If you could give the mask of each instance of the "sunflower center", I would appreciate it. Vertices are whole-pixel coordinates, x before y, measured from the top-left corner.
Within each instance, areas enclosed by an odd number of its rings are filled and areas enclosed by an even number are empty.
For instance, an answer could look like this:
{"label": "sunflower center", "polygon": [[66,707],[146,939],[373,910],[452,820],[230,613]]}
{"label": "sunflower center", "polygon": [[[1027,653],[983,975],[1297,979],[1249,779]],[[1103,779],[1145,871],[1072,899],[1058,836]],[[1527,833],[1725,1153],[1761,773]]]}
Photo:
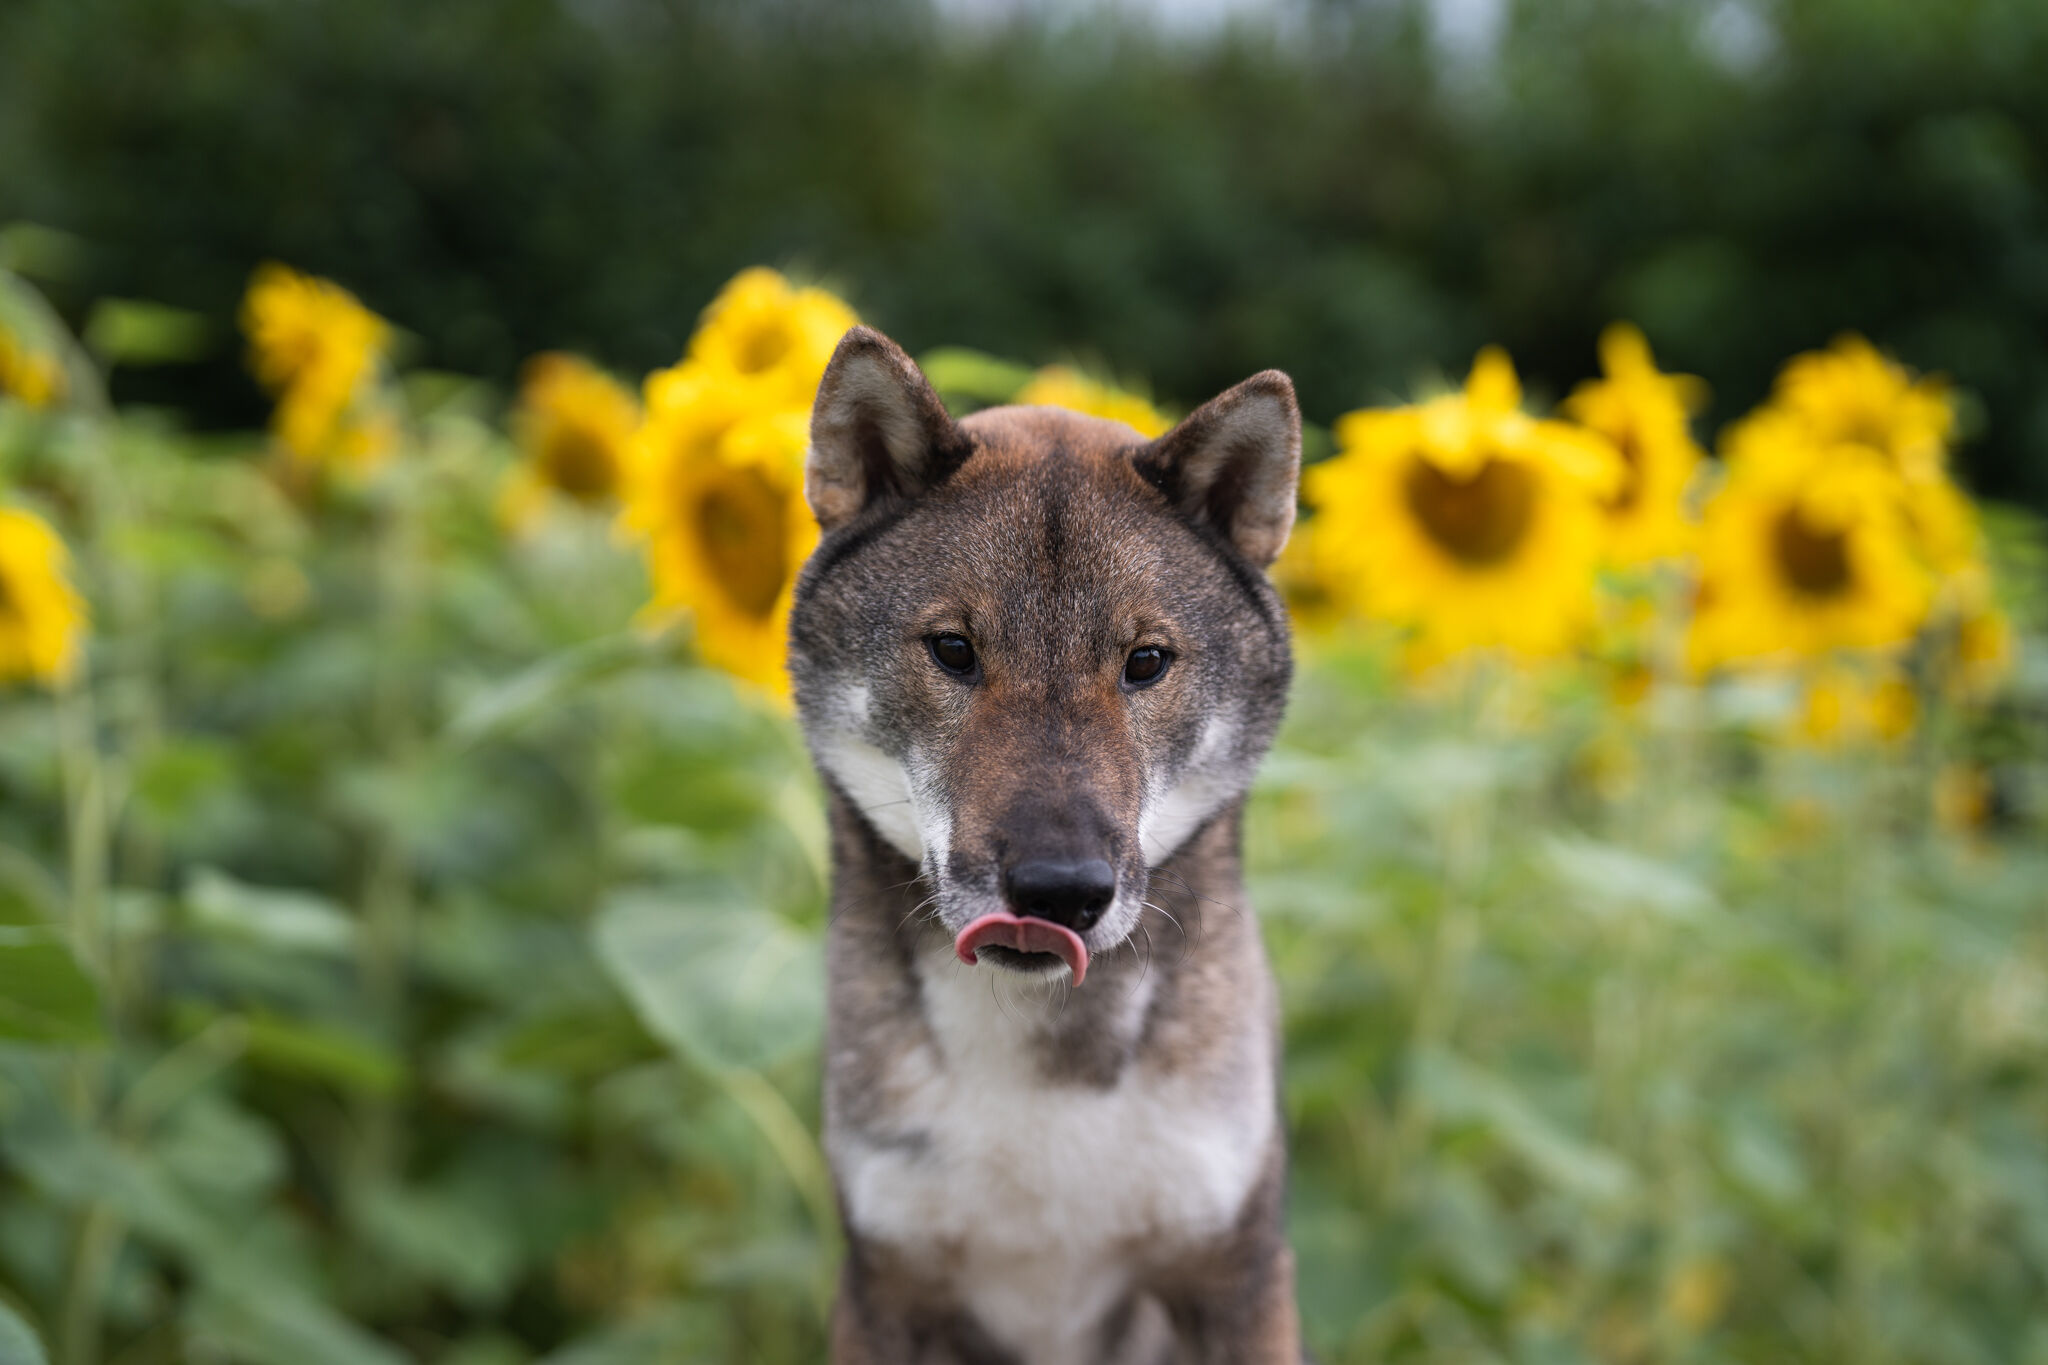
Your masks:
{"label": "sunflower center", "polygon": [[780,362],[793,348],[795,340],[789,328],[778,321],[770,321],[746,331],[737,349],[737,364],[744,374],[757,374],[768,370]]}
{"label": "sunflower center", "polygon": [[1471,566],[1490,566],[1510,558],[1525,538],[1533,519],[1537,489],[1535,478],[1518,463],[1489,458],[1470,478],[1456,478],[1424,459],[1414,459],[1404,481],[1404,493],[1410,511],[1434,541],[1456,559]]}
{"label": "sunflower center", "polygon": [[548,481],[557,489],[580,502],[593,503],[610,494],[615,483],[615,469],[608,443],[587,428],[571,425],[557,430],[545,447],[543,466]]}
{"label": "sunflower center", "polygon": [[1826,597],[1841,594],[1851,583],[1851,568],[1848,556],[1846,533],[1835,531],[1815,530],[1795,506],[1781,514],[1773,525],[1773,550],[1777,565],[1785,581],[1796,591],[1812,597]]}
{"label": "sunflower center", "polygon": [[1638,433],[1631,427],[1615,437],[1613,443],[1622,460],[1623,472],[1620,482],[1608,501],[1609,510],[1618,513],[1627,513],[1640,501],[1644,479],[1644,455]]}
{"label": "sunflower center", "polygon": [[755,618],[765,618],[772,612],[785,584],[788,547],[782,496],[773,484],[755,469],[740,469],[731,471],[701,497],[696,509],[696,535],[712,574],[736,607]]}
{"label": "sunflower center", "polygon": [[1853,410],[1845,424],[1844,435],[1848,441],[1865,446],[1882,454],[1890,454],[1894,430],[1887,413],[1872,406],[1864,406]]}

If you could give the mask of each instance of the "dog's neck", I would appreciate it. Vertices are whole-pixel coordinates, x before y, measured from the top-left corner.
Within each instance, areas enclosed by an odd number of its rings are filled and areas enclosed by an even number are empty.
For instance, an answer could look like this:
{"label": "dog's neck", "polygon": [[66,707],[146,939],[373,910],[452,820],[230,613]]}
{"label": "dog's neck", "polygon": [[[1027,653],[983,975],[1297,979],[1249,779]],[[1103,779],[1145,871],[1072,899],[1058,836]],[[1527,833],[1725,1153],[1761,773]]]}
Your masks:
{"label": "dog's neck", "polygon": [[1189,1010],[1189,980],[1200,977],[1203,996],[1259,958],[1257,930],[1246,911],[1239,850],[1241,802],[1232,803],[1197,830],[1169,859],[1151,870],[1139,926],[1126,941],[1092,959],[1083,987],[1073,988],[1064,976],[1033,978],[961,963],[953,957],[951,937],[931,913],[931,888],[915,863],[884,841],[836,795],[832,803],[833,853],[834,1014],[854,1027],[866,1015],[918,1018],[941,1053],[958,1049],[962,1000],[985,1001],[982,1024],[1028,1044],[1037,1069],[1049,1081],[1111,1086],[1140,1051],[1163,1042],[1160,1026]]}

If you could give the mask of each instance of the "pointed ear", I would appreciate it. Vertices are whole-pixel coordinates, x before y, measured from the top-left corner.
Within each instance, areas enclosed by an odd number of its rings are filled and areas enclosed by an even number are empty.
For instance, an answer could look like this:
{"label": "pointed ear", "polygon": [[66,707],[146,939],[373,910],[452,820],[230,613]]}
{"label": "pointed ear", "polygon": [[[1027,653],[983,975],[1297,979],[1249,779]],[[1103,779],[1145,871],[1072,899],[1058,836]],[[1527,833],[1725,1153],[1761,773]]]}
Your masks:
{"label": "pointed ear", "polygon": [[921,371],[897,345],[871,327],[855,326],[843,336],[824,372],[813,409],[804,493],[822,529],[832,531],[881,498],[913,495],[949,475],[965,457],[967,444]]}
{"label": "pointed ear", "polygon": [[1294,520],[1301,445],[1300,418],[1293,386],[1286,374],[1271,369],[1250,378],[1208,402],[1134,456],[1135,467],[1185,515],[1216,530],[1256,567],[1269,566],[1285,545]]}

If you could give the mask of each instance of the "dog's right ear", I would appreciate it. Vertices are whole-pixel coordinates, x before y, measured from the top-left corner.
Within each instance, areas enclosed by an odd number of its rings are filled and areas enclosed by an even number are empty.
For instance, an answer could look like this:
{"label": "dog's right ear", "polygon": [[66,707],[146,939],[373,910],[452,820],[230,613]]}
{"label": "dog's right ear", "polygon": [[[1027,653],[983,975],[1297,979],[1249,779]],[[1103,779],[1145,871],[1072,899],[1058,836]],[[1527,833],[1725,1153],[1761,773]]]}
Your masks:
{"label": "dog's right ear", "polygon": [[911,496],[947,477],[966,456],[967,443],[919,368],[895,343],[871,328],[857,325],[842,338],[824,372],[812,413],[811,442],[805,477],[805,496],[822,529],[829,533],[881,498]]}

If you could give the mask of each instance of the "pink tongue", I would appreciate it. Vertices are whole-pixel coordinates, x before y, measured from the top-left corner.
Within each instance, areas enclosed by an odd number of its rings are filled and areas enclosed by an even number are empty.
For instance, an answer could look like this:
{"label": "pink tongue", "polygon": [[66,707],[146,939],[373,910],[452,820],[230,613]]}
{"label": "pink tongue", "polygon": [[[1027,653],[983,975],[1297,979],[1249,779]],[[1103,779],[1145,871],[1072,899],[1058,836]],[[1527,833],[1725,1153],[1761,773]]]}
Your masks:
{"label": "pink tongue", "polygon": [[1082,982],[1088,962],[1088,950],[1078,935],[1063,926],[1036,917],[1021,917],[1004,912],[995,912],[977,918],[960,931],[956,939],[956,952],[961,961],[973,966],[978,962],[977,953],[980,948],[995,945],[1027,953],[1047,953],[1057,955],[1069,966],[1076,987]]}

